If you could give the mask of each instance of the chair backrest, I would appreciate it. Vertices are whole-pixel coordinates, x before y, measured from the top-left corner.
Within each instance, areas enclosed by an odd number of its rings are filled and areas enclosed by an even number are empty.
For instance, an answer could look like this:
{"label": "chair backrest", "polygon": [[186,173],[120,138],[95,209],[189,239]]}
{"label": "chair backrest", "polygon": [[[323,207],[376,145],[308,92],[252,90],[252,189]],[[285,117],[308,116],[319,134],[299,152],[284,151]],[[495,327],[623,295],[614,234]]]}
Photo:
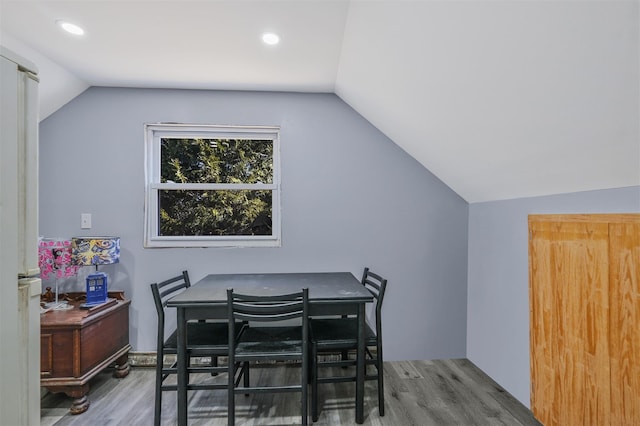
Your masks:
{"label": "chair backrest", "polygon": [[298,318],[302,318],[301,337],[303,355],[307,350],[309,335],[309,314],[308,288],[303,288],[300,292],[270,296],[254,296],[234,293],[233,289],[227,289],[228,320],[229,326],[229,363],[233,363],[233,353],[235,345],[236,335],[235,325],[236,321],[251,322],[271,322],[288,320]]}
{"label": "chair backrest", "polygon": [[286,294],[267,296],[255,296],[236,293],[231,289],[227,289],[228,315],[228,319],[230,323],[238,321],[267,322],[280,321],[297,318],[303,318],[303,322],[308,316],[308,289],[304,288],[299,292]]}
{"label": "chair backrest", "polygon": [[365,266],[361,282],[373,296],[375,300],[376,333],[379,337],[381,333],[381,311],[387,283],[387,280],[381,276],[373,272],[367,267]]}
{"label": "chair backrest", "polygon": [[191,285],[188,272],[184,271],[179,275],[158,283],[154,283],[150,285],[152,292],[158,317],[158,345],[164,341],[165,314],[164,309],[169,299],[190,286]]}

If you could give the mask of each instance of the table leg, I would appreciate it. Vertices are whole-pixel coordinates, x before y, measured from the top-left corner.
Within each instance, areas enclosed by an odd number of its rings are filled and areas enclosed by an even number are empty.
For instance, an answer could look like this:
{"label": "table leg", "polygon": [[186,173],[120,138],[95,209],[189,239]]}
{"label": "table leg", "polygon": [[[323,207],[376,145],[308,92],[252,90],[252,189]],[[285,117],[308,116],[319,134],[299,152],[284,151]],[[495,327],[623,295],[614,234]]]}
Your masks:
{"label": "table leg", "polygon": [[178,307],[177,310],[177,401],[178,405],[177,415],[178,426],[187,426],[187,373],[186,350],[186,332],[185,309]]}
{"label": "table leg", "polygon": [[116,360],[115,365],[114,377],[119,378],[123,378],[128,375],[130,371],[130,367],[128,361],[128,353],[127,353]]}
{"label": "table leg", "polygon": [[364,399],[365,355],[365,306],[362,302],[358,307],[358,337],[357,354],[356,377],[356,424],[362,424],[364,420]]}
{"label": "table leg", "polygon": [[70,413],[75,415],[83,413],[88,410],[90,403],[86,395],[83,395],[79,397],[74,399],[70,408]]}
{"label": "table leg", "polygon": [[71,406],[69,410],[71,414],[77,415],[83,413],[89,409],[90,402],[86,396],[89,390],[89,383],[84,383],[86,384],[75,386],[69,386],[47,387],[48,390],[53,393],[64,392],[68,396],[74,399]]}

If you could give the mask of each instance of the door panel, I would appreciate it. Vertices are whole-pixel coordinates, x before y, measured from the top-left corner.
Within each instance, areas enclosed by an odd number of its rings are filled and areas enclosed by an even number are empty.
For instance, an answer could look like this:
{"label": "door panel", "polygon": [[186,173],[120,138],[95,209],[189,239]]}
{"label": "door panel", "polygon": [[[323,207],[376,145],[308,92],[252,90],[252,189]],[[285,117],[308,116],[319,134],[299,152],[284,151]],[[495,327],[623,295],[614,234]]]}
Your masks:
{"label": "door panel", "polygon": [[616,306],[610,312],[611,393],[612,407],[612,424],[619,425],[639,424],[640,416],[640,266],[640,223],[610,224],[610,241],[611,253],[610,280],[611,284],[610,293],[611,306]]}
{"label": "door panel", "polygon": [[610,410],[609,346],[608,342],[609,302],[608,224],[602,223],[545,221],[530,223],[530,259],[531,341],[532,409],[536,417],[546,425],[593,424],[609,424]]}

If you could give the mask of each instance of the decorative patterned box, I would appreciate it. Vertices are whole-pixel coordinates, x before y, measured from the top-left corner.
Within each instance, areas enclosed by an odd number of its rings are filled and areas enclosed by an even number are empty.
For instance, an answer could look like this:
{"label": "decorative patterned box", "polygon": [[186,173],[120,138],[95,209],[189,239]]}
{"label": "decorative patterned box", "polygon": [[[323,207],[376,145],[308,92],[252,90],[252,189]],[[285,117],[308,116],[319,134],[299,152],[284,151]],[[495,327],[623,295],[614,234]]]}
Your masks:
{"label": "decorative patterned box", "polygon": [[97,272],[87,276],[86,281],[86,301],[85,305],[89,306],[99,304],[106,302],[108,297],[107,292],[107,275],[102,272]]}

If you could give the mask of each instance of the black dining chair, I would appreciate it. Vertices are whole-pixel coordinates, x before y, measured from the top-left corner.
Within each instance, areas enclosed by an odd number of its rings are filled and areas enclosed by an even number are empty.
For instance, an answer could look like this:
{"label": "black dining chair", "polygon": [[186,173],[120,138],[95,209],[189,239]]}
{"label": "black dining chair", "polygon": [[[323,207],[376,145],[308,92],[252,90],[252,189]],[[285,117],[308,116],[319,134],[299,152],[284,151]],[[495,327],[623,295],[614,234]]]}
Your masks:
{"label": "black dining chair", "polygon": [[[177,374],[177,361],[168,366],[164,365],[164,355],[177,355],[177,329],[166,330],[165,309],[168,300],[190,286],[188,271],[184,271],[179,275],[158,283],[154,283],[150,285],[157,313],[157,345],[154,420],[154,425],[160,425],[162,398],[162,391],[177,391],[177,384],[166,384],[165,381],[169,376]],[[222,372],[228,372],[228,366],[218,366],[218,357],[228,355],[229,328],[226,322],[189,321],[187,325],[187,350],[188,362],[187,389],[227,389],[226,383],[217,384],[189,383],[189,374],[206,372],[215,375]],[[191,366],[191,357],[210,357],[211,361],[209,366]],[[243,324],[239,323],[233,329],[241,331]]]}
{"label": "black dining chair", "polygon": [[[235,422],[235,394],[287,392],[300,392],[302,424],[308,425],[308,361],[309,357],[308,344],[309,334],[308,327],[308,289],[304,288],[300,292],[270,296],[253,296],[235,293],[232,288],[227,290],[229,331],[229,344],[228,357],[229,363],[242,363],[245,367],[247,363],[267,361],[298,361],[301,366],[299,384],[287,385],[251,386],[249,380],[249,368],[243,369],[241,374],[245,375],[244,386],[239,386],[239,381],[230,375],[228,379],[228,425],[233,426]],[[244,327],[241,333],[236,336],[234,324],[241,321],[249,321],[250,327]],[[271,323],[263,326],[253,326],[254,323]],[[295,319],[301,320],[296,324],[290,324]],[[276,324],[281,321],[288,321],[283,324]]]}
{"label": "black dining chair", "polygon": [[[343,316],[339,318],[311,318],[310,323],[311,355],[311,383],[312,419],[315,423],[318,419],[318,383],[326,383],[355,382],[356,378],[355,373],[335,376],[319,376],[319,369],[325,367],[355,367],[357,359],[349,358],[348,354],[357,350],[358,325],[356,317]],[[375,300],[375,330],[367,323],[365,327],[366,338],[365,342],[366,350],[365,368],[369,370],[369,366],[375,366],[375,375],[365,371],[365,380],[377,380],[379,411],[379,416],[384,416],[384,394],[381,309],[387,284],[387,280],[365,267],[361,282],[371,293]],[[327,355],[340,354],[340,360],[334,360]],[[371,349],[375,347],[375,353]]]}

